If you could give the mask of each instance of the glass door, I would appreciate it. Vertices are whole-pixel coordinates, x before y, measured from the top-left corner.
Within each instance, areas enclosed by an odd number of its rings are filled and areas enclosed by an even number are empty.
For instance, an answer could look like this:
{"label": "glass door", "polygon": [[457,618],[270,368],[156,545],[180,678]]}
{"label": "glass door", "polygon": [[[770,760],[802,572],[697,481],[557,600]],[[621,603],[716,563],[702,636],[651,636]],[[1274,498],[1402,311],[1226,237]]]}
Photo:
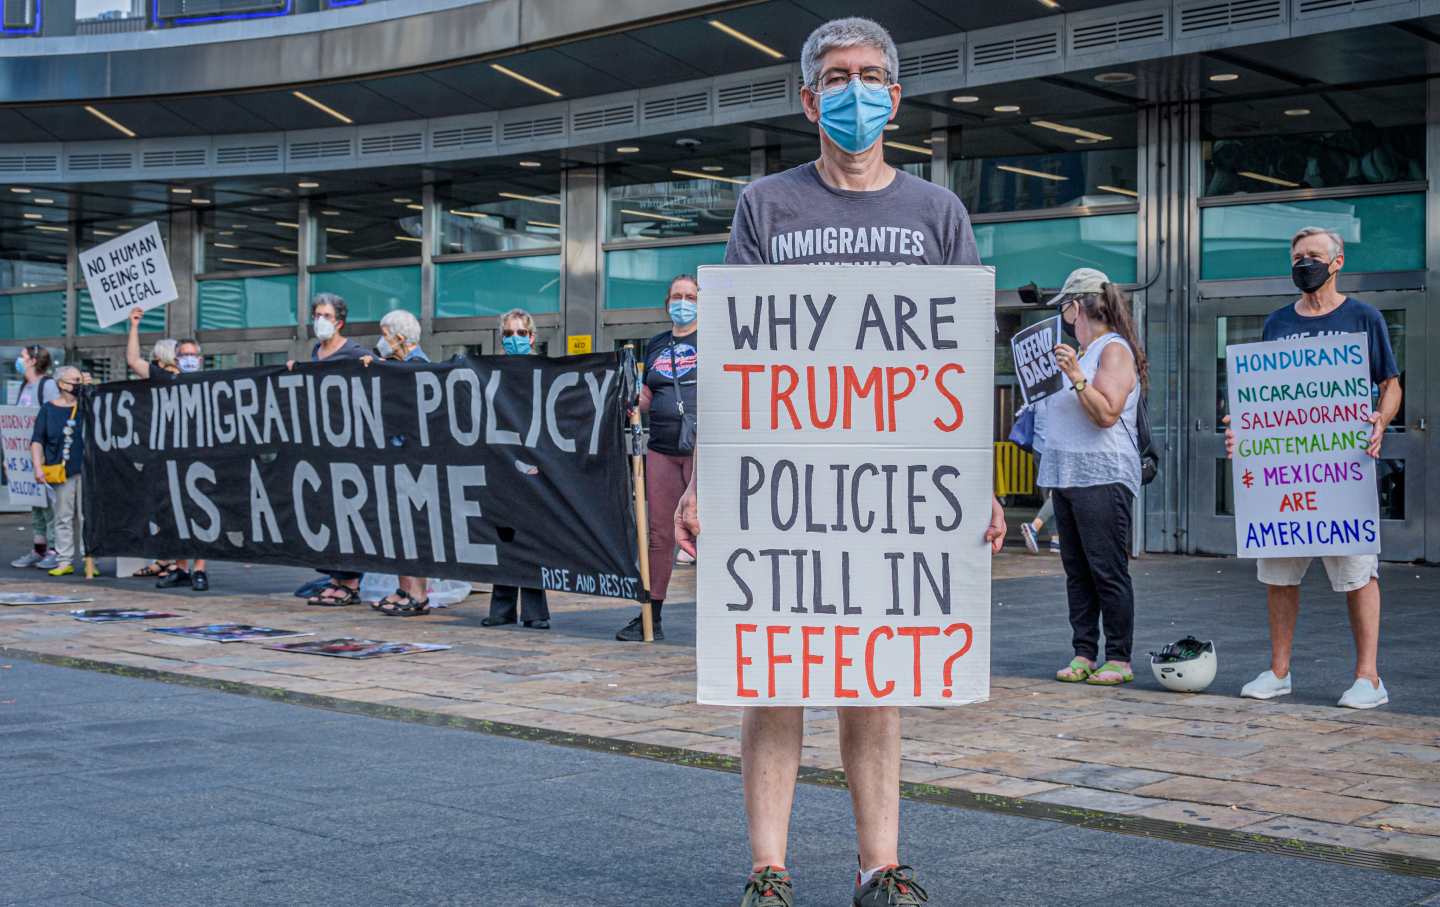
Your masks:
{"label": "glass door", "polygon": [[[1265,318],[1271,312],[1296,300],[1294,296],[1199,299],[1192,333],[1189,464],[1190,481],[1188,552],[1232,556],[1235,552],[1231,464],[1225,457],[1222,419],[1227,410],[1225,347],[1230,344],[1260,341]],[[1426,360],[1423,349],[1426,326],[1425,294],[1421,291],[1393,291],[1356,294],[1383,312],[1406,394],[1400,411],[1387,432],[1377,470],[1383,559],[1394,561],[1420,560],[1425,554],[1425,420]]]}

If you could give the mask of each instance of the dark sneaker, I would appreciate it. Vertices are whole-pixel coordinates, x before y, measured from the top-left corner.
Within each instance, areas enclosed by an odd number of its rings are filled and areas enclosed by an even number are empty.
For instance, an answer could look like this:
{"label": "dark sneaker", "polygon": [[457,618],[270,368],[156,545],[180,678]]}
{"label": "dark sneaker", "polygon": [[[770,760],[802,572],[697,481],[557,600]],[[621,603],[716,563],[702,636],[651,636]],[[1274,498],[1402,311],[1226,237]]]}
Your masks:
{"label": "dark sneaker", "polygon": [[[620,641],[644,641],[642,619],[638,616],[633,619],[623,628],[615,634],[615,638]],[[657,641],[665,639],[661,622],[656,619],[653,623],[653,639]]]}
{"label": "dark sneaker", "polygon": [[191,576],[187,571],[176,569],[157,581],[156,588],[163,589],[172,588],[191,585]]}
{"label": "dark sneaker", "polygon": [[899,865],[882,868],[864,885],[857,884],[853,899],[853,907],[910,907],[929,903],[927,892],[913,879],[913,869],[908,866]]}
{"label": "dark sneaker", "polygon": [[204,571],[194,571],[191,575],[191,584],[193,591],[200,592],[208,591],[210,587],[207,573]]}
{"label": "dark sneaker", "polygon": [[752,872],[743,893],[740,907],[793,907],[794,897],[792,882],[787,870],[770,867]]}

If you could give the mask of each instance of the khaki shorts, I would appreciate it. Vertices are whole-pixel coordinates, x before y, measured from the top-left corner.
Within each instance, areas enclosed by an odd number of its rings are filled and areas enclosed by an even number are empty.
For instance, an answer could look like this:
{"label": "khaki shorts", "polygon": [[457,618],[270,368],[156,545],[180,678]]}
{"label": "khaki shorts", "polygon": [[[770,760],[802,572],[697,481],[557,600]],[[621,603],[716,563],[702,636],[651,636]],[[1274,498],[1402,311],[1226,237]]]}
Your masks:
{"label": "khaki shorts", "polygon": [[[1321,558],[1333,590],[1337,592],[1350,592],[1363,588],[1374,578],[1378,578],[1378,555],[1350,555]],[[1257,560],[1257,575],[1260,582],[1273,586],[1299,586],[1312,562],[1312,557],[1291,558],[1262,558]]]}

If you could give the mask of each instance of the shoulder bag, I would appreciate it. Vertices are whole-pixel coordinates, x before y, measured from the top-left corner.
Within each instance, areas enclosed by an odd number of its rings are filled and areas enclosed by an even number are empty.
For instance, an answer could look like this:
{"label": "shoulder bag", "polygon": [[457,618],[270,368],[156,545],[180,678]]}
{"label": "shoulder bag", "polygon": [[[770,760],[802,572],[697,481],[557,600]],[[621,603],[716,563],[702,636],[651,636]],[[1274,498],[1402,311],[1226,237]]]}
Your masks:
{"label": "shoulder bag", "polygon": [[677,448],[683,455],[693,453],[695,446],[697,431],[697,417],[695,413],[687,412],[678,380],[675,356],[675,347],[672,335],[668,349],[671,367],[671,380],[676,397],[676,402],[681,420],[678,437]]}

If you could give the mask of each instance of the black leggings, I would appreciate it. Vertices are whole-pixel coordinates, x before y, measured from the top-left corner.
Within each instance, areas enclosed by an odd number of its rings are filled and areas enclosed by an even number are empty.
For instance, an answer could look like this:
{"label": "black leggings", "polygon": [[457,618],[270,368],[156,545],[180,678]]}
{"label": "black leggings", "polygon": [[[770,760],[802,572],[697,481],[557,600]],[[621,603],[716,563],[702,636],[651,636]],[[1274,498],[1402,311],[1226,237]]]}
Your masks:
{"label": "black leggings", "polygon": [[1052,497],[1061,545],[1061,558],[1066,574],[1073,649],[1076,656],[1097,659],[1101,619],[1104,625],[1106,660],[1131,661],[1134,607],[1133,585],[1128,568],[1132,513],[1134,497],[1126,486],[1119,484],[1053,489]]}

